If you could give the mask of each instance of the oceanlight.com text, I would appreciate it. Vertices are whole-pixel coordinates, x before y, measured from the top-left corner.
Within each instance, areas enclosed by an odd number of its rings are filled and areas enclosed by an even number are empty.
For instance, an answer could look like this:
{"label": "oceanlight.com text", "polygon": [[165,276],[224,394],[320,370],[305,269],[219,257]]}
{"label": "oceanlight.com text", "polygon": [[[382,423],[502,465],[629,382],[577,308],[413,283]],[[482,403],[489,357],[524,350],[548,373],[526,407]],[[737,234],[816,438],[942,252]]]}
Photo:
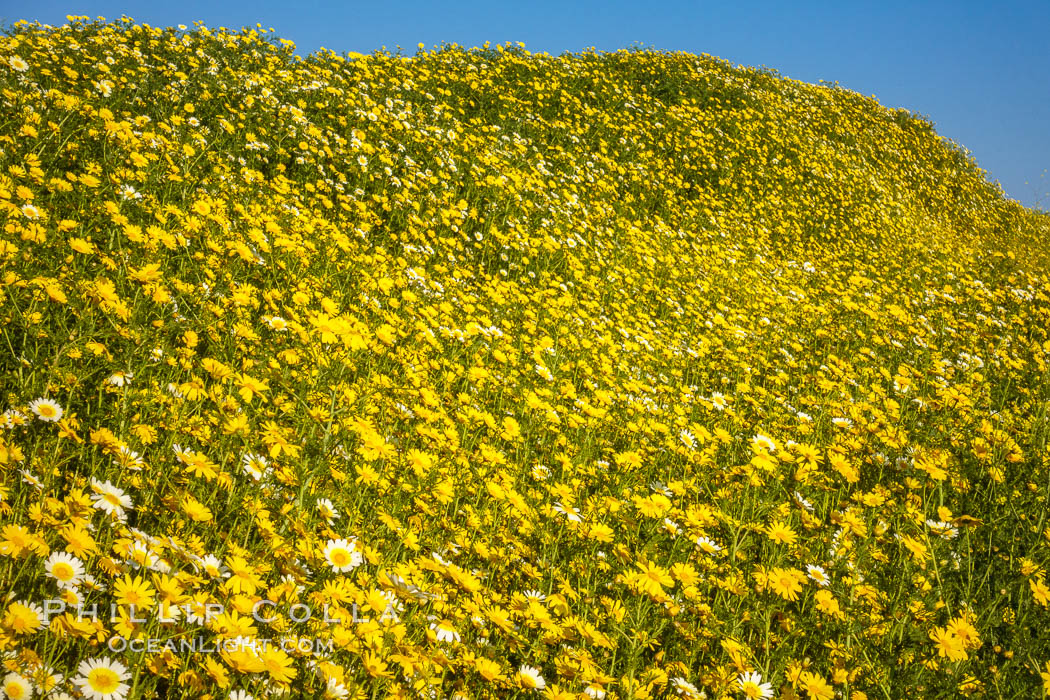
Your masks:
{"label": "oceanlight.com text", "polygon": [[202,654],[225,653],[230,654],[249,651],[255,654],[264,653],[272,648],[278,648],[287,653],[297,652],[303,654],[331,653],[334,648],[334,640],[319,640],[304,638],[264,639],[252,638],[213,639],[207,640],[199,637],[159,638],[132,638],[114,637],[106,644],[110,651],[117,653],[127,652],[157,654],[169,652],[185,654],[189,653]]}

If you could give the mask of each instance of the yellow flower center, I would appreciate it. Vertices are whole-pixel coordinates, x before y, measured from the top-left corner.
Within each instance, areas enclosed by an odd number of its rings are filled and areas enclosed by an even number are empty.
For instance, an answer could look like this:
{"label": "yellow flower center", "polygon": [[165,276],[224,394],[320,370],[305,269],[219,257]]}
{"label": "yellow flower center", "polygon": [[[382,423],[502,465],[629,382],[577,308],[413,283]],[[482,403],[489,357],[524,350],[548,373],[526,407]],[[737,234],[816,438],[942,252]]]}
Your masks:
{"label": "yellow flower center", "polygon": [[87,679],[90,686],[95,692],[106,694],[115,692],[119,685],[120,680],[118,675],[110,669],[106,668],[96,668],[89,673]]}

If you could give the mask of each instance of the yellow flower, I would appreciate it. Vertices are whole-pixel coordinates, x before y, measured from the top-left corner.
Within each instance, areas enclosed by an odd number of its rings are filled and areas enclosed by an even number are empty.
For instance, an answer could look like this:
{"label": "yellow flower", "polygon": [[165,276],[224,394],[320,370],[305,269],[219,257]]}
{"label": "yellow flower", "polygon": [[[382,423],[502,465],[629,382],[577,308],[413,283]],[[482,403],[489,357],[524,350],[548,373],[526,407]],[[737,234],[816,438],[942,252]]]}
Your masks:
{"label": "yellow flower", "polygon": [[657,493],[643,498],[635,497],[635,504],[639,511],[643,516],[655,518],[663,516],[671,508],[672,504],[670,500],[662,494]]}
{"label": "yellow flower", "polygon": [[802,591],[802,585],[805,580],[805,575],[800,571],[793,569],[774,568],[768,574],[768,584],[776,594],[789,601],[795,601],[798,597],[798,593]]}
{"label": "yellow flower", "polygon": [[0,532],[0,554],[17,558],[25,554],[34,553],[43,555],[47,553],[47,547],[45,542],[22,525],[8,524]]}
{"label": "yellow flower", "polygon": [[776,522],[767,527],[766,532],[770,539],[777,543],[792,545],[797,541],[797,533],[788,524],[781,522]]}
{"label": "yellow flower", "polygon": [[182,506],[183,510],[190,519],[199,522],[207,522],[213,519],[213,515],[210,509],[199,501],[191,496],[186,496],[183,501]]}
{"label": "yellow flower", "polygon": [[815,598],[819,610],[823,613],[835,617],[841,617],[841,612],[839,604],[833,593],[824,589],[816,591]]}
{"label": "yellow flower", "polygon": [[955,635],[963,644],[966,649],[976,649],[980,647],[981,643],[978,631],[973,625],[969,616],[961,616],[950,621],[945,629],[951,634]]}
{"label": "yellow flower", "polygon": [[944,627],[933,628],[929,635],[931,640],[935,643],[938,656],[943,658],[947,658],[951,661],[965,660],[967,657],[966,649],[963,640]]}
{"label": "yellow flower", "polygon": [[614,538],[614,530],[610,527],[602,523],[592,523],[588,528],[588,534],[587,536],[599,542],[606,543],[612,542]]}
{"label": "yellow flower", "polygon": [[114,587],[114,592],[117,602],[123,605],[133,606],[136,612],[135,617],[142,617],[138,613],[152,608],[155,603],[155,591],[150,583],[137,575],[133,577],[128,573],[123,578],[117,581]]}
{"label": "yellow flower", "polygon": [[499,663],[489,659],[477,657],[474,662],[475,667],[477,671],[486,682],[491,682],[503,679],[504,675],[501,667]]}
{"label": "yellow flower", "polygon": [[835,693],[833,688],[818,674],[807,671],[802,671],[799,677],[799,683],[806,692],[811,700],[833,700]]}
{"label": "yellow flower", "polygon": [[68,525],[61,530],[59,534],[66,540],[66,550],[72,554],[79,557],[83,557],[87,554],[96,551],[97,546],[93,537],[85,528],[80,526]]}
{"label": "yellow flower", "polygon": [[260,655],[262,661],[266,671],[272,680],[278,684],[287,685],[297,674],[292,658],[278,646],[268,645],[263,650]]}
{"label": "yellow flower", "polygon": [[23,601],[10,603],[5,612],[2,622],[3,628],[16,635],[25,635],[33,633],[42,627],[44,623],[44,612],[41,607],[30,602]]}
{"label": "yellow flower", "polygon": [[388,678],[394,676],[388,669],[388,664],[381,659],[378,654],[367,652],[362,657],[362,664],[369,675],[373,677],[382,678]]}
{"label": "yellow flower", "polygon": [[685,563],[676,563],[671,568],[671,574],[678,579],[682,586],[686,587],[694,585],[701,580],[700,574],[691,564]]}
{"label": "yellow flower", "polygon": [[235,594],[254,595],[261,585],[261,581],[255,568],[243,557],[236,555],[232,555],[227,558],[227,564],[230,574],[224,585],[229,590]]}
{"label": "yellow flower", "polygon": [[90,254],[96,251],[93,243],[86,239],[72,237],[68,239],[69,246],[76,252],[84,254]]}
{"label": "yellow flower", "polygon": [[1035,601],[1046,608],[1050,604],[1050,589],[1047,585],[1042,577],[1029,579],[1029,585]]}
{"label": "yellow flower", "polygon": [[658,597],[664,595],[664,587],[673,586],[674,580],[664,568],[658,566],[650,560],[636,565],[639,571],[633,574],[631,579],[641,592]]}

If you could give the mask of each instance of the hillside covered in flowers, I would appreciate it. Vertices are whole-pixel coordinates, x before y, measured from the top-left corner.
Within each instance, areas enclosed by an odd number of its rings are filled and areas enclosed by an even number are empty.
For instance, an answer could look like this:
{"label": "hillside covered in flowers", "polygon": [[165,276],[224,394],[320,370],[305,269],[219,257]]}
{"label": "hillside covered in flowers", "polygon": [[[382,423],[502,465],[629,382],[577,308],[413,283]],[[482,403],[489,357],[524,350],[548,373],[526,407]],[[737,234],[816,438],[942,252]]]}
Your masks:
{"label": "hillside covered in flowers", "polygon": [[73,18],[67,26],[13,25],[0,38],[0,690],[17,698],[749,698],[1037,698],[1050,683],[1050,373],[1050,218],[1007,199],[962,149],[938,136],[929,121],[833,85],[811,85],[701,55],[645,51],[543,55],[515,46],[299,57],[291,44],[259,31],[161,27]]}

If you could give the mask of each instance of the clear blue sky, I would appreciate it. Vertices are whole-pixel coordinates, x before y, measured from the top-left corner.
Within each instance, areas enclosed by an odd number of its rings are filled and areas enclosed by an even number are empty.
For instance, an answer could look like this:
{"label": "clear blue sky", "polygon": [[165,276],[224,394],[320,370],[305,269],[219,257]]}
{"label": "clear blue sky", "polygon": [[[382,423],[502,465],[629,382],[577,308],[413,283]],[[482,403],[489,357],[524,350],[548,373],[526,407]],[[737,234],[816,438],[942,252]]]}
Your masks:
{"label": "clear blue sky", "polygon": [[992,3],[987,1],[921,2],[789,2],[626,2],[619,0],[564,2],[420,0],[415,2],[378,0],[354,1],[185,0],[144,2],[101,0],[0,0],[0,18],[6,25],[20,18],[62,25],[68,13],[117,18],[123,14],[158,27],[203,21],[209,26],[241,27],[259,22],[296,43],[300,54],[321,48],[366,53],[384,46],[414,52],[419,41],[431,46],[446,41],[472,47],[486,42],[523,41],[528,49],[556,54],[591,47],[608,51],[634,44],[715,55],[740,64],[769,67],[803,81],[830,80],[877,99],[884,105],[917,111],[933,119],[939,133],[967,147],[993,180],[999,180],[1009,197],[1050,210],[1050,205],[1050,107],[1050,0]]}

